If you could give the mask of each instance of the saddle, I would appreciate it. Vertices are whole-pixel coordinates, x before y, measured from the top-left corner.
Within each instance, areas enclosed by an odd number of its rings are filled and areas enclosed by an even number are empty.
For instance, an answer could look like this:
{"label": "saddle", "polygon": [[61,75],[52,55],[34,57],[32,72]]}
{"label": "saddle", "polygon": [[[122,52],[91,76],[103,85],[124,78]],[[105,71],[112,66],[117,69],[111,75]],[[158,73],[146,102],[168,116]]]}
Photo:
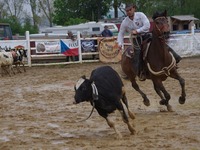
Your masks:
{"label": "saddle", "polygon": [[[147,55],[148,49],[152,39],[152,33],[146,33],[144,34],[143,34],[141,39],[142,39],[141,43],[140,47],[141,45],[141,51],[143,58],[143,60],[145,60]],[[132,58],[134,57],[134,49],[132,48],[128,48],[128,50],[127,48],[125,52],[124,52],[127,57]]]}
{"label": "saddle", "polygon": [[[139,42],[138,39],[134,39],[137,40],[137,42],[138,43],[140,43],[140,45],[136,45],[135,48],[133,48],[134,46],[127,48],[125,52],[125,55],[130,58],[134,60],[134,58],[136,62],[135,62],[136,64],[139,63],[138,67],[135,67],[138,69],[137,73],[140,80],[143,81],[146,79],[147,71],[146,62],[146,58],[150,44],[152,40],[152,33],[146,33],[138,38],[142,40],[140,41]],[[138,50],[141,51],[139,57],[138,54]],[[132,44],[134,43],[131,40]],[[137,52],[135,51],[137,48]],[[133,40],[133,39],[129,39],[132,40]]]}

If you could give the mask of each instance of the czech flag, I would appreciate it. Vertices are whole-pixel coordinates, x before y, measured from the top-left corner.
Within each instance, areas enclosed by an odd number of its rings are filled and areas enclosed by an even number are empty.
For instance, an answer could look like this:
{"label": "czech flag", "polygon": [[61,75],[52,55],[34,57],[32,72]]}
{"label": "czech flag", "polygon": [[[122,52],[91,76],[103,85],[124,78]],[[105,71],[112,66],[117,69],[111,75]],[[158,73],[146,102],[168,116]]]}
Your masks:
{"label": "czech flag", "polygon": [[61,49],[61,53],[67,56],[78,56],[78,47],[76,47],[70,48],[66,43],[61,40],[60,41]]}

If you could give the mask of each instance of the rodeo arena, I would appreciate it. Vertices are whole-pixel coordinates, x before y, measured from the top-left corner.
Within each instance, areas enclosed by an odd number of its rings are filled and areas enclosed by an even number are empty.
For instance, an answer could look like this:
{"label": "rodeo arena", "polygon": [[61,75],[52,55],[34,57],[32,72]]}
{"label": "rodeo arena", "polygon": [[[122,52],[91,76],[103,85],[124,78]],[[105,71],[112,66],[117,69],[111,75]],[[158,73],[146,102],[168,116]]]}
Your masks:
{"label": "rodeo arena", "polygon": [[[25,37],[11,40],[0,40],[0,65],[1,69],[0,90],[0,150],[26,150],[30,149],[41,150],[94,150],[98,149],[107,150],[145,150],[149,149],[154,150],[200,150],[200,58],[200,33],[198,19],[192,16],[173,16],[168,18],[171,30],[167,44],[169,46],[183,58],[175,68],[180,75],[182,80],[180,82],[170,76],[170,69],[165,72],[166,80],[162,80],[163,86],[160,93],[157,89],[153,79],[149,80],[141,81],[136,77],[137,87],[132,81],[121,77],[122,71],[121,65],[123,53],[127,47],[131,46],[128,33],[124,38],[124,49],[119,52],[117,40],[117,35],[119,28],[114,22],[98,23],[93,22],[76,26],[62,27],[59,26],[45,29],[43,33],[35,34],[30,34],[26,30]],[[107,25],[114,35],[113,37],[96,36],[102,32],[104,25]],[[67,31],[72,31],[75,39],[67,38]],[[169,99],[169,102],[163,104],[163,99]],[[109,102],[100,100],[106,98]],[[167,65],[163,70],[168,69]],[[81,96],[86,96],[82,99],[81,100]]]}

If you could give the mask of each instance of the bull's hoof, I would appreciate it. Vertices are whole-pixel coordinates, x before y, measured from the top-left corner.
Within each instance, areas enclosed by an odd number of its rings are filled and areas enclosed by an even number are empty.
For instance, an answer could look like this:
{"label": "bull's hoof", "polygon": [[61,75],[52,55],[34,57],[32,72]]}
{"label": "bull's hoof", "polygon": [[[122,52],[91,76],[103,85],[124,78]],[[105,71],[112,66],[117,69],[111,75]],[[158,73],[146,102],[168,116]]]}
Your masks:
{"label": "bull's hoof", "polygon": [[173,112],[172,106],[168,104],[167,106],[167,110],[170,112]]}
{"label": "bull's hoof", "polygon": [[134,130],[135,131],[131,131],[131,135],[136,135],[136,131]]}
{"label": "bull's hoof", "polygon": [[131,119],[135,119],[135,114],[128,110],[128,113]]}
{"label": "bull's hoof", "polygon": [[120,134],[122,133],[117,133],[116,135],[116,139],[119,140],[120,140],[124,137]]}
{"label": "bull's hoof", "polygon": [[180,96],[179,98],[179,102],[180,104],[184,104],[186,99],[185,98],[185,97]]}
{"label": "bull's hoof", "polygon": [[150,101],[147,99],[143,101],[143,102],[145,106],[150,106]]}

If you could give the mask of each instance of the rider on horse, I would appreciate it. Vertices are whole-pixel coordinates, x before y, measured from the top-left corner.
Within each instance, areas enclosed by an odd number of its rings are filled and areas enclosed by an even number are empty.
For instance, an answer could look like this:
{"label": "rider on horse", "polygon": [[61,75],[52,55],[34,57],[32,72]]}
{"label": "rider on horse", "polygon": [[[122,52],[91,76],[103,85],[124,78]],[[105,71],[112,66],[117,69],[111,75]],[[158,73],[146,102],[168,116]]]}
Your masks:
{"label": "rider on horse", "polygon": [[[137,69],[137,74],[140,80],[142,80],[142,81],[146,79],[144,72],[143,63],[143,56],[141,51],[147,47],[147,43],[151,38],[151,34],[149,33],[150,25],[149,19],[147,17],[144,13],[140,12],[135,12],[136,10],[136,5],[132,4],[126,4],[125,9],[127,16],[122,22],[120,28],[117,41],[118,41],[119,50],[121,50],[124,42],[124,36],[125,32],[129,32],[130,34],[130,41],[133,47],[132,51],[128,52],[129,57],[132,58],[134,54],[134,58],[137,64],[136,63]],[[169,49],[172,53],[174,56],[178,64],[179,60],[180,62],[181,57],[177,54],[170,48]],[[144,41],[145,41],[147,42],[143,42]]]}

